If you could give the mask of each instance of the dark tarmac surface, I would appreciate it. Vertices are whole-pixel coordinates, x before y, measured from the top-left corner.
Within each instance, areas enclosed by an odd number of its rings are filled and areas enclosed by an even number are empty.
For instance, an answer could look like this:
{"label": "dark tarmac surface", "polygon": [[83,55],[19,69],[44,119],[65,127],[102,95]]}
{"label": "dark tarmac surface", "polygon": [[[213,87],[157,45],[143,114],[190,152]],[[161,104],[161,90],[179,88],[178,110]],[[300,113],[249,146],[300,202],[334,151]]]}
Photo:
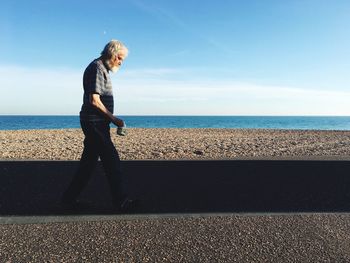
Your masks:
{"label": "dark tarmac surface", "polygon": [[57,202],[62,191],[68,184],[76,166],[77,162],[31,161],[0,161],[0,262],[350,262],[350,162],[345,160],[312,161],[289,160],[238,160],[234,161],[123,161],[123,168],[131,195],[142,200],[142,206],[128,215],[112,215],[108,185],[99,167],[80,199],[90,203],[90,208],[68,212],[61,208]]}
{"label": "dark tarmac surface", "polygon": [[181,217],[129,219],[105,221],[36,224],[0,225],[0,262],[350,262],[350,215],[316,215],[299,215],[241,216]]}

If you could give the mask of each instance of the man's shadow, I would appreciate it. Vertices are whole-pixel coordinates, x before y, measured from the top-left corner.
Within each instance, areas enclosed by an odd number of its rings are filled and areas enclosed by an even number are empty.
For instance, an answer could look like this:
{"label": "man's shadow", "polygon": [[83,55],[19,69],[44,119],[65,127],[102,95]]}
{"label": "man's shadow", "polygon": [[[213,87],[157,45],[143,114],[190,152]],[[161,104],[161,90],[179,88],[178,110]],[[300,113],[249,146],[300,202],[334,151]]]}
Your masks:
{"label": "man's shadow", "polygon": [[[210,161],[122,161],[122,167],[129,192],[132,197],[141,200],[141,205],[131,213],[144,214],[185,213],[215,213],[308,212],[350,212],[350,161],[278,161],[256,160],[237,160],[217,161]],[[67,211],[58,204],[61,195],[68,185],[78,165],[77,161],[0,161],[0,216],[85,214],[113,214],[109,186],[100,164],[88,184],[78,198],[91,204],[88,208]]]}

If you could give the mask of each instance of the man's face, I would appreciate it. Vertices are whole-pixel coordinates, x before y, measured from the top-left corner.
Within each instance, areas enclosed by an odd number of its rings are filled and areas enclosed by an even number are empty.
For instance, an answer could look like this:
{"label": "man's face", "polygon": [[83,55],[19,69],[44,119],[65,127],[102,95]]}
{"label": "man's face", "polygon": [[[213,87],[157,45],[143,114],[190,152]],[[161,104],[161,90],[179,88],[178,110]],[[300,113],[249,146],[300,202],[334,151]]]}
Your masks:
{"label": "man's face", "polygon": [[119,52],[117,56],[116,54],[110,61],[111,65],[111,71],[115,73],[116,72],[118,71],[123,62],[125,58],[125,55],[121,52]]}

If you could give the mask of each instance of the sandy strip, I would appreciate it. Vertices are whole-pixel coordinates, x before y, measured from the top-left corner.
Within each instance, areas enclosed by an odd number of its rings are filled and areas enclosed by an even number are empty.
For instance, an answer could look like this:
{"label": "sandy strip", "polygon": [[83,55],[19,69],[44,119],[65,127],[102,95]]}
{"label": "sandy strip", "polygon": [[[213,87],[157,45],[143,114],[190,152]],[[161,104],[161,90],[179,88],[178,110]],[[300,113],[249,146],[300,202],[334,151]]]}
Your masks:
{"label": "sandy strip", "polygon": [[[234,129],[154,129],[134,128],[128,129],[128,135],[124,137],[116,136],[114,127],[111,131],[112,137],[122,160],[163,159],[233,159],[244,157],[282,157],[305,156],[350,156],[350,131],[270,130]],[[29,159],[52,160],[79,160],[83,147],[83,132],[79,129],[63,129],[61,130],[32,130],[10,131],[0,131],[0,159]]]}

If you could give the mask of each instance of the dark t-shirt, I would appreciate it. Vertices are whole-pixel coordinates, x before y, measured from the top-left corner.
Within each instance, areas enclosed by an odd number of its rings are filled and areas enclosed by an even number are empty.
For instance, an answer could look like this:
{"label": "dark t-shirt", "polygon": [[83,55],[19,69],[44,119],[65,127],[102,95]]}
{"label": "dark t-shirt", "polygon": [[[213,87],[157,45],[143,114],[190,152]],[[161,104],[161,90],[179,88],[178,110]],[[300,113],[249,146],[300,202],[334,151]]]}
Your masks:
{"label": "dark t-shirt", "polygon": [[96,59],[90,63],[84,72],[83,79],[83,89],[84,87],[83,104],[80,113],[80,119],[83,121],[109,121],[103,114],[90,103],[89,98],[89,94],[94,93],[99,94],[102,102],[107,109],[112,113],[114,109],[114,105],[112,85],[108,71],[101,59]]}

